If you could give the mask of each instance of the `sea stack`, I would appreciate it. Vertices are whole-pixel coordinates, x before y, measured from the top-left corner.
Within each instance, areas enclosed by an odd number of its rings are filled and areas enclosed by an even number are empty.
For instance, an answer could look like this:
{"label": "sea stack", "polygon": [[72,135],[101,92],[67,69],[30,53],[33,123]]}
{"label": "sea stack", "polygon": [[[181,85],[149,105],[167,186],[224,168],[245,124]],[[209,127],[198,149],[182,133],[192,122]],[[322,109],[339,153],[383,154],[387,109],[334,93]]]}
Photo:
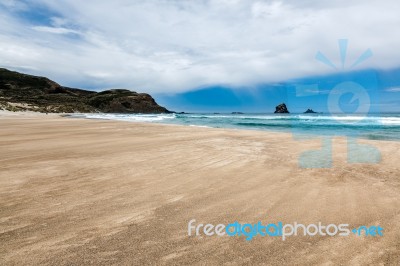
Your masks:
{"label": "sea stack", "polygon": [[290,113],[285,103],[281,103],[283,104],[279,104],[277,107],[276,105],[276,109],[274,113]]}
{"label": "sea stack", "polygon": [[312,110],[313,109],[308,109],[304,112],[305,114],[310,113],[315,113],[313,114],[318,113]]}

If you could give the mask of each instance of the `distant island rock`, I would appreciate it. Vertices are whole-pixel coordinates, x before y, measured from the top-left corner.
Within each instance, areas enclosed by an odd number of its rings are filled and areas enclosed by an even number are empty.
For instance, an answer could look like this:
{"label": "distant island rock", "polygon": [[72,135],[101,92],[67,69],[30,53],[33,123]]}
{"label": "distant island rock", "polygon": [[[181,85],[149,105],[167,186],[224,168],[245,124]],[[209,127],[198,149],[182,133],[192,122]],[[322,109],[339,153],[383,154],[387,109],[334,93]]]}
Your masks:
{"label": "distant island rock", "polygon": [[306,114],[313,113],[315,114],[319,112],[316,112],[311,109],[307,109],[304,113],[306,113],[304,114],[308,113]]}
{"label": "distant island rock", "polygon": [[243,114],[245,113],[239,112],[233,112],[230,114]]}
{"label": "distant island rock", "polygon": [[8,69],[0,68],[0,109],[12,111],[30,111],[50,113],[71,113],[75,112],[86,113],[102,112],[107,113],[171,113],[169,110],[157,104],[153,98],[148,94],[144,93],[139,93],[124,89],[116,89],[99,92],[90,91],[62,86],[48,78],[29,75],[7,70]]}
{"label": "distant island rock", "polygon": [[279,104],[277,107],[276,105],[276,109],[274,113],[290,113],[285,103],[281,103],[283,104]]}

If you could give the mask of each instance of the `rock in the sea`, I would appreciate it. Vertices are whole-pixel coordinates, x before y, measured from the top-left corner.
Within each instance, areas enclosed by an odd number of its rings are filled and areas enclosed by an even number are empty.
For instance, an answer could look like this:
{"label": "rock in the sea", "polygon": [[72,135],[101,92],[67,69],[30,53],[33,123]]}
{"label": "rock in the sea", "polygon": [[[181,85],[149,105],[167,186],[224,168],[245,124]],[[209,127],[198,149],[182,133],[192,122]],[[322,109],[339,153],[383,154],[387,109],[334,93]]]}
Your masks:
{"label": "rock in the sea", "polygon": [[74,112],[89,113],[97,112],[114,113],[171,113],[167,109],[157,104],[153,98],[148,94],[135,92],[128,90],[119,89],[97,92],[65,87],[58,84],[44,77],[40,77],[14,72],[0,67],[0,109],[4,109],[12,111],[29,111],[59,113],[70,113]]}
{"label": "rock in the sea", "polygon": [[276,105],[276,109],[274,113],[290,113],[285,103],[283,103],[277,106]]}
{"label": "rock in the sea", "polygon": [[311,109],[307,109],[304,113],[318,113],[316,112]]}

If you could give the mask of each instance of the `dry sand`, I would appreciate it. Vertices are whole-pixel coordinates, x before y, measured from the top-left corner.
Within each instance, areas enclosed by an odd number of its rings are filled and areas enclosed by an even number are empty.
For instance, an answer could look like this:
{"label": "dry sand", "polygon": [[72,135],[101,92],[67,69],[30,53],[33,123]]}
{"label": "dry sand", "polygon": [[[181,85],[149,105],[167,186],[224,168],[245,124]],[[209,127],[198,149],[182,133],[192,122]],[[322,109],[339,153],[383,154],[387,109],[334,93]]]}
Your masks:
{"label": "dry sand", "polygon": [[[10,115],[3,112],[0,116],[0,265],[77,265],[81,264],[112,265],[146,265],[150,264],[185,265],[193,264],[208,265],[226,264],[231,265],[400,265],[400,142],[364,141],[379,147],[383,157],[381,164],[348,164],[346,160],[346,139],[334,139],[334,167],[330,169],[302,169],[298,167],[298,155],[302,152],[319,146],[319,141],[295,141],[290,134],[250,131],[228,130],[66,118],[50,115]],[[188,237],[187,224],[190,219],[196,219],[198,223],[228,223],[236,221],[254,223],[258,221],[293,223],[348,223],[352,226],[379,225],[384,228],[384,237],[347,236],[319,237],[293,236],[284,241],[276,237],[256,237],[251,241],[245,241],[244,237]]]}

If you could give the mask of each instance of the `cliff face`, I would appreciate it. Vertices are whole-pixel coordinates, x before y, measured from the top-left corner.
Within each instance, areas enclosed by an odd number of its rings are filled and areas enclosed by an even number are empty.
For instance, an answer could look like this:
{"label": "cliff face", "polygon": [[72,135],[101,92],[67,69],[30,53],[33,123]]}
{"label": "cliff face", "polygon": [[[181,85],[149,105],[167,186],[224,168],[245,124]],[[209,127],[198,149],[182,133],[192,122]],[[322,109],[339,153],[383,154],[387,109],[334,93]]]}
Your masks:
{"label": "cliff face", "polygon": [[35,111],[39,112],[68,113],[76,112],[89,113],[95,112],[116,113],[170,113],[167,109],[158,105],[150,95],[143,93],[139,93],[127,90],[109,90],[97,93],[98,92],[89,91],[61,86],[57,83],[44,77],[38,77],[19,73],[0,68],[0,109],[16,111]]}

